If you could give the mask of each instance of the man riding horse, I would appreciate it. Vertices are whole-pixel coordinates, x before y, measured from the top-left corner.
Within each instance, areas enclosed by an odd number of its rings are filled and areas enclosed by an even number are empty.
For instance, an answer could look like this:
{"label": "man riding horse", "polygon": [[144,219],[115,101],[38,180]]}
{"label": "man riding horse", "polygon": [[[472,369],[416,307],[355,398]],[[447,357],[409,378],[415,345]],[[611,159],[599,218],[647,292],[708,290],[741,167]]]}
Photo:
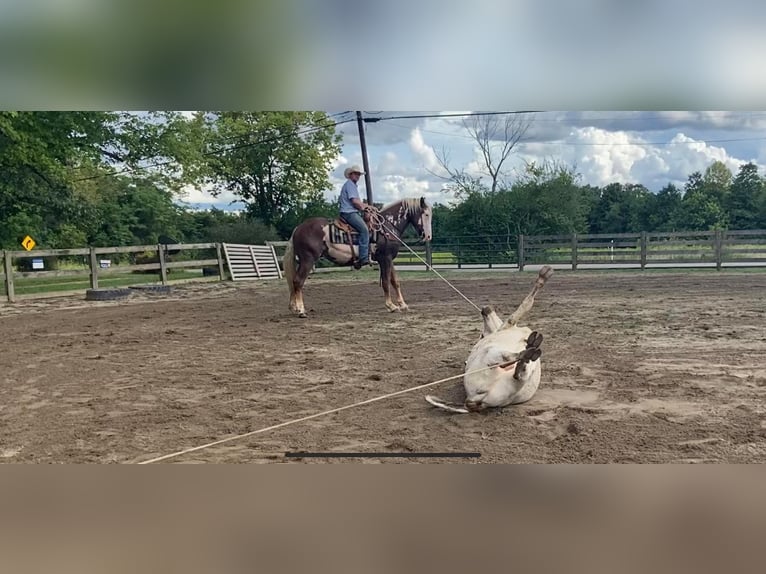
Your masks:
{"label": "man riding horse", "polygon": [[344,174],[346,181],[342,187],[339,199],[339,216],[359,233],[359,259],[353,264],[356,269],[370,265],[369,252],[370,236],[368,226],[361,213],[367,211],[370,207],[360,199],[357,183],[360,177],[365,172],[356,164],[345,169]]}
{"label": "man riding horse", "polygon": [[[320,258],[324,258],[339,266],[353,266],[357,268],[370,264],[371,254],[379,266],[381,286],[385,296],[385,307],[392,312],[409,309],[402,293],[398,275],[394,267],[394,261],[403,242],[402,235],[411,227],[424,242],[432,239],[432,208],[423,197],[405,198],[392,202],[378,211],[360,200],[356,184],[363,171],[358,165],[352,165],[343,172],[347,179],[344,185],[339,202],[340,217],[334,220],[321,217],[311,217],[299,224],[292,232],[283,258],[283,267],[290,295],[289,308],[300,317],[307,317],[303,296],[304,284],[315,264]],[[365,220],[368,216],[373,233],[372,238]],[[356,254],[355,239],[359,246]]]}

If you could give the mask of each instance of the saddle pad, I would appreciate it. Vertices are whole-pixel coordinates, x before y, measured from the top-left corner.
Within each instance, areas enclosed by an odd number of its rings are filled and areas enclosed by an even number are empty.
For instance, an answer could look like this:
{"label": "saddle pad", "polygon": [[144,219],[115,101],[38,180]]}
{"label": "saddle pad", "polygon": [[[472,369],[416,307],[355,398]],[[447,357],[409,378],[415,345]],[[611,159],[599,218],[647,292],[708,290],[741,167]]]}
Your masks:
{"label": "saddle pad", "polygon": [[[345,231],[337,227],[334,223],[329,223],[329,239],[332,244],[343,244],[348,245],[349,243],[348,233]],[[353,245],[359,245],[359,234],[354,231],[351,235]],[[376,231],[370,233],[370,244],[376,243],[378,232]]]}

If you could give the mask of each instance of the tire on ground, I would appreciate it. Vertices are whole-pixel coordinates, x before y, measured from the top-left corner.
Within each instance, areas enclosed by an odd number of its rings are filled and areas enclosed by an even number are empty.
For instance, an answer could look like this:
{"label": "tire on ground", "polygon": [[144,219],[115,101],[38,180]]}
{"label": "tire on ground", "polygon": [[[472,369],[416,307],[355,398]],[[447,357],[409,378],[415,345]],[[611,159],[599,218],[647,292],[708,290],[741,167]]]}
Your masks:
{"label": "tire on ground", "polygon": [[128,288],[134,290],[141,291],[149,293],[161,294],[165,294],[170,293],[171,289],[170,285],[133,285]]}
{"label": "tire on ground", "polygon": [[118,300],[126,298],[131,295],[132,291],[130,289],[122,288],[107,288],[103,289],[90,289],[86,290],[85,299],[91,301],[99,301]]}

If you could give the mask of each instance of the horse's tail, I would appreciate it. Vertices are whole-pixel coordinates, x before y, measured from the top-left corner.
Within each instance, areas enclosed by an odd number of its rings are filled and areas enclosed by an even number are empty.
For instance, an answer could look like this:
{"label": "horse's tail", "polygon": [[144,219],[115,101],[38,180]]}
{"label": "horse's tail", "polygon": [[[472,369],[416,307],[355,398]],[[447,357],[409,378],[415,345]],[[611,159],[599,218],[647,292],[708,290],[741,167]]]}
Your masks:
{"label": "horse's tail", "polygon": [[441,399],[432,395],[426,395],[425,400],[434,406],[451,412],[464,414],[471,412],[463,405],[461,405],[444,401]]}
{"label": "horse's tail", "polygon": [[292,297],[295,293],[294,282],[294,278],[296,274],[296,269],[295,252],[293,242],[294,230],[293,233],[288,241],[285,253],[283,257],[283,267],[285,278],[287,282],[292,300]]}

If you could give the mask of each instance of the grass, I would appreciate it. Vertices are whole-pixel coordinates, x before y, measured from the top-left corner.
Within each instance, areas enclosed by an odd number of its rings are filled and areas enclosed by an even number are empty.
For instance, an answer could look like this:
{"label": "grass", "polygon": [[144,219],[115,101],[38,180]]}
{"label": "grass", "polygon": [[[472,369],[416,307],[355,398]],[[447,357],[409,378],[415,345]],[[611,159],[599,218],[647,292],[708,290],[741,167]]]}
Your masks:
{"label": "grass", "polygon": [[[702,274],[721,273],[734,275],[744,273],[766,273],[766,268],[723,268],[718,272],[713,268],[648,268],[644,270],[632,268],[589,269],[585,270],[557,269],[556,273],[566,274],[570,276],[584,276],[616,274],[692,274]],[[478,269],[463,270],[451,269],[438,269],[439,274],[447,280],[467,280],[500,279],[507,274],[520,274],[531,277],[537,274],[537,269],[531,269],[520,272],[515,269],[504,269],[500,270]],[[351,270],[339,268],[339,272],[325,273],[317,273],[310,275],[309,281],[324,282],[377,282],[379,275],[378,270]],[[432,271],[398,269],[400,276],[404,281],[417,280],[429,280],[440,281],[439,277]]]}
{"label": "grass", "polygon": [[[17,295],[28,295],[85,290],[91,287],[88,274],[79,276],[51,277],[19,277],[14,279],[14,287]],[[557,273],[577,274],[605,274],[618,273],[623,274],[672,273],[697,274],[714,272],[715,268],[708,267],[702,268],[647,268],[643,270],[636,268],[582,269],[574,271],[570,269],[557,270]],[[153,273],[142,274],[112,270],[99,275],[99,288],[122,287],[138,284],[159,283],[159,274]],[[325,272],[315,273],[310,276],[312,281],[353,281],[377,281],[379,273],[377,269],[355,271],[345,268],[333,267],[333,272]],[[469,279],[496,278],[506,273],[522,273],[532,275],[538,272],[530,269],[520,272],[514,268],[506,268],[501,270],[479,269],[437,269],[442,276],[449,279]],[[200,270],[174,269],[168,275],[169,282],[198,279],[203,280]],[[399,267],[398,271],[408,280],[438,279],[435,273],[422,268],[409,270]],[[745,273],[766,273],[766,267],[723,267],[718,273],[734,274]],[[0,297],[5,298],[5,287],[0,279]],[[409,261],[401,256],[396,259],[396,264],[405,263]],[[412,263],[422,264],[417,260],[411,256]],[[434,263],[438,265],[440,261],[434,258]]]}
{"label": "grass", "polygon": [[[47,277],[19,277],[14,279],[14,290],[17,295],[35,294],[42,293],[68,291],[85,290],[90,288],[90,276],[86,274],[81,276]],[[113,272],[100,275],[98,279],[99,288],[121,287],[138,284],[160,283],[159,274],[140,274],[128,272]],[[182,269],[174,269],[168,275],[168,280],[173,281],[197,278],[202,279],[201,271],[194,272]],[[4,285],[1,292],[5,294]]]}

